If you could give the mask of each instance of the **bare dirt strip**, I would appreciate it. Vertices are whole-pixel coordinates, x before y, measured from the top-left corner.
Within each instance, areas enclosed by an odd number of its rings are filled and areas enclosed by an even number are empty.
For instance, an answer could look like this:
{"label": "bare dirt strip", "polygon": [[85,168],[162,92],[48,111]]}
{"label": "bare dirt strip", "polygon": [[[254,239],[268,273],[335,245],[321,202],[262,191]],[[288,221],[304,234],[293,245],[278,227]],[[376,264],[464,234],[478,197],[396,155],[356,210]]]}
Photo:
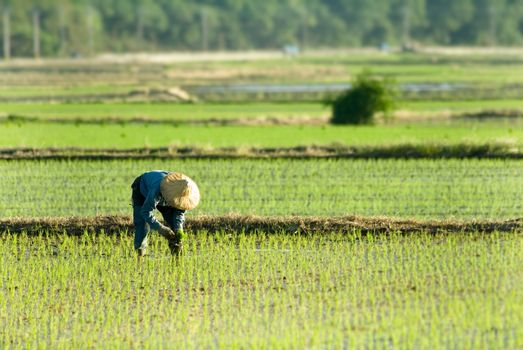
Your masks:
{"label": "bare dirt strip", "polygon": [[[116,116],[94,117],[43,118],[37,116],[9,114],[5,115],[0,114],[0,122],[7,122],[24,123],[31,122],[61,124],[85,124],[90,125],[95,124],[117,124],[121,125],[130,124],[195,125],[201,125],[210,126],[214,125],[227,126],[263,126],[286,125],[329,125],[329,115],[320,116],[302,115],[287,116],[263,115],[256,117],[183,119],[153,118],[145,116],[141,117],[125,118]],[[436,123],[457,121],[518,120],[523,118],[523,110],[515,109],[484,109],[476,111],[458,112],[449,111],[423,112],[405,111],[401,110],[394,113],[390,121],[380,117],[377,121],[378,124],[399,124],[425,122],[430,123]]]}
{"label": "bare dirt strip", "polygon": [[204,159],[255,159],[288,158],[305,159],[314,158],[355,159],[427,159],[454,158],[461,159],[470,158],[493,159],[523,159],[522,146],[502,143],[487,144],[409,144],[386,146],[349,146],[341,145],[281,147],[234,147],[214,148],[182,147],[137,148],[127,149],[69,148],[10,148],[0,149],[0,159],[7,160],[81,160],[152,159],[187,159],[191,158]]}
{"label": "bare dirt strip", "polygon": [[[205,231],[209,232],[246,233],[262,232],[267,233],[312,234],[322,234],[335,232],[344,233],[359,232],[363,234],[372,233],[418,233],[423,232],[433,234],[506,232],[523,233],[523,218],[509,220],[475,221],[423,221],[398,219],[383,217],[363,217],[355,216],[333,217],[274,217],[230,215],[226,216],[188,216],[185,226],[187,232]],[[130,234],[133,230],[131,216],[98,216],[96,217],[44,218],[13,218],[0,220],[0,234],[15,234],[24,233],[29,235],[52,234],[81,235],[86,233],[95,234]]]}

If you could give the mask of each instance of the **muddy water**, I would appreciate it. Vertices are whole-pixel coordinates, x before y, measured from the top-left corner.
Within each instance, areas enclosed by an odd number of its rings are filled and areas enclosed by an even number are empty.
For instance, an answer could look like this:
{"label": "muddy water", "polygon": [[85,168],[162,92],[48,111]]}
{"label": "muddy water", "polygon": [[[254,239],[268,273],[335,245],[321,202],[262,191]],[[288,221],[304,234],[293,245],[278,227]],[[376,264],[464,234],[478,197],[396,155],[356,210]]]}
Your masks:
{"label": "muddy water", "polygon": [[[221,93],[251,93],[255,94],[262,93],[315,93],[340,92],[350,88],[352,84],[346,83],[314,83],[310,84],[242,84],[226,85],[204,86],[195,88],[194,92],[198,94]],[[449,92],[467,88],[467,86],[462,84],[444,83],[409,83],[398,86],[402,91],[409,92]]]}

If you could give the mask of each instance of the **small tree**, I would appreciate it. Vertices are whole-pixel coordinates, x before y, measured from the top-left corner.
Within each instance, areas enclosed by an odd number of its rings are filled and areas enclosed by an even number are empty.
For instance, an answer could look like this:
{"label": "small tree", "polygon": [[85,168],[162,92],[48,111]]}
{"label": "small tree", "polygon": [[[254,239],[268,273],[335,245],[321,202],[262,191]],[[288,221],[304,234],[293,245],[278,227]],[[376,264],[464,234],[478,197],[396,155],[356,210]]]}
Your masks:
{"label": "small tree", "polygon": [[373,76],[370,72],[366,71],[359,74],[354,81],[351,88],[346,91],[332,101],[332,113],[331,123],[336,124],[373,124],[375,113],[382,112],[386,114],[393,109],[396,95],[395,84],[391,79],[381,79]]}

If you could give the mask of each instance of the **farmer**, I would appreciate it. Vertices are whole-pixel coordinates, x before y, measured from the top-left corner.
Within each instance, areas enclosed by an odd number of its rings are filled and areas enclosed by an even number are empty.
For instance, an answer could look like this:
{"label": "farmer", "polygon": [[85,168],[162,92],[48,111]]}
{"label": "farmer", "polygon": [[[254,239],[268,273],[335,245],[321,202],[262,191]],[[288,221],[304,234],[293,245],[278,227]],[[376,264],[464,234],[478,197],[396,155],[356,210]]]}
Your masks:
{"label": "farmer", "polygon": [[[183,173],[158,170],[146,172],[135,179],[131,186],[132,190],[133,220],[135,227],[134,247],[139,257],[143,257],[146,253],[147,243],[147,236],[150,228],[157,231],[168,240],[169,249],[173,255],[179,255],[182,250],[182,241],[184,234],[183,227],[185,211],[193,209],[198,205],[200,198],[199,190],[195,182]],[[154,216],[154,208],[159,210],[168,226],[163,225]]]}

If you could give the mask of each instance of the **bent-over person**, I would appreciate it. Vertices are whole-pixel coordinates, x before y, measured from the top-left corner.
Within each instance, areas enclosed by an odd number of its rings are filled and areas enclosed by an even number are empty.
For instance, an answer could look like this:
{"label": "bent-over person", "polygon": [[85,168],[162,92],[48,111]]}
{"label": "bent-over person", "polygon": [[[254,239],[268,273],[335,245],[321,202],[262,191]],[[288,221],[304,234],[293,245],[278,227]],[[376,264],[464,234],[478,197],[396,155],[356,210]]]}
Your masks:
{"label": "bent-over person", "polygon": [[[131,186],[132,190],[133,220],[135,228],[134,247],[139,257],[145,256],[147,249],[147,237],[150,229],[156,230],[167,239],[170,250],[173,255],[179,255],[182,251],[184,235],[183,226],[185,219],[185,211],[194,209],[198,205],[200,198],[199,190],[195,182],[187,176],[178,172],[171,172],[160,170],[155,170],[144,173],[135,179]],[[156,219],[153,212],[157,208],[168,226],[165,226]]]}

